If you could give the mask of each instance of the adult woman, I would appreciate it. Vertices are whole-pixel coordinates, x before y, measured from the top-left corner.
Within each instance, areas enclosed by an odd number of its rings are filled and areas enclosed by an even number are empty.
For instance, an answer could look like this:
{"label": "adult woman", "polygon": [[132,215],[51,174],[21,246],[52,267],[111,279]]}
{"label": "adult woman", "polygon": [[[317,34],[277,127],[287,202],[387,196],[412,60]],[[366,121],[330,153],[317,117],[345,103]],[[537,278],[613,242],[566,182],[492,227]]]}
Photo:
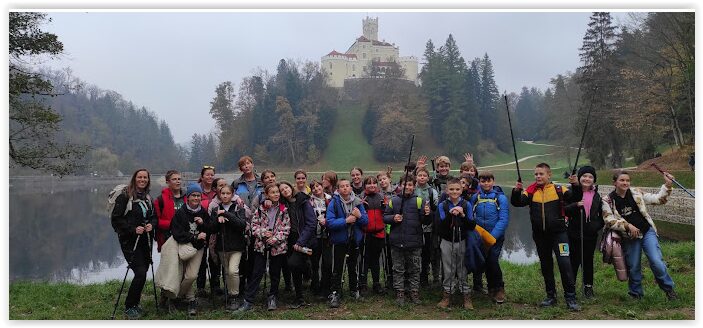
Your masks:
{"label": "adult woman", "polygon": [[307,183],[307,174],[304,170],[300,169],[302,170],[298,170],[294,173],[295,183],[294,193],[301,192],[306,193],[304,194],[310,195],[311,191],[311,190]]}
{"label": "adult woman", "polygon": [[125,302],[125,314],[131,319],[139,318],[143,314],[143,310],[139,305],[142,291],[146,281],[146,274],[151,261],[151,248],[153,240],[152,228],[158,224],[151,198],[149,194],[150,182],[150,173],[145,169],[138,169],[133,174],[125,191],[116,198],[115,205],[111,214],[111,223],[118,236],[120,246],[129,268],[133,270],[134,275]]}

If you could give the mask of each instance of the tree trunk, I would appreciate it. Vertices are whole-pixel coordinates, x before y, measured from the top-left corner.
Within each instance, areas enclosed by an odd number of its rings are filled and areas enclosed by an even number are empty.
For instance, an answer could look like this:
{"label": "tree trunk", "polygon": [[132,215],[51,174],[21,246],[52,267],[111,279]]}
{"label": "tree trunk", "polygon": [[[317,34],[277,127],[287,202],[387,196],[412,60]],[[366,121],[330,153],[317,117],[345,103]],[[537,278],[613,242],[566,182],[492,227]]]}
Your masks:
{"label": "tree trunk", "polygon": [[671,113],[672,125],[673,133],[675,138],[676,144],[679,147],[684,145],[683,135],[680,128],[673,105],[669,105],[670,115]]}

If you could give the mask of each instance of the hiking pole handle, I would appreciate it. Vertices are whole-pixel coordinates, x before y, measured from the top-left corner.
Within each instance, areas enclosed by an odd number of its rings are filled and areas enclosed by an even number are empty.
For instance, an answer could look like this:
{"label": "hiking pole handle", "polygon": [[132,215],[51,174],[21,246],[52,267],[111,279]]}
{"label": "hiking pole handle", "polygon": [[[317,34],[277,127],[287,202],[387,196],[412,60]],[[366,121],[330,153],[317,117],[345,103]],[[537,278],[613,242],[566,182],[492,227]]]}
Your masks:
{"label": "hiking pole handle", "polygon": [[[401,216],[403,212],[403,207],[405,200],[405,193],[407,185],[407,180],[409,172],[410,164],[414,142],[415,136],[413,133],[412,136],[410,148],[409,155],[407,163],[405,167],[405,170],[403,182],[403,187],[401,195],[401,205],[399,211]],[[392,197],[390,201],[392,202]]]}
{"label": "hiking pole handle", "polygon": [[514,155],[517,172],[518,178],[517,182],[522,182],[521,175],[519,167],[517,155],[515,143],[510,115],[509,107],[508,102],[507,95],[504,95],[504,99],[506,106],[506,110],[508,117],[509,125],[511,136],[512,144],[514,152]]}
{"label": "hiking pole handle", "polygon": [[[679,188],[683,190],[687,193],[693,198],[695,199],[695,196],[688,190],[684,187],[676,180],[672,178],[671,177],[672,182],[676,184]],[[663,174],[665,174],[665,172],[655,163],[651,163],[651,167],[652,166],[658,171]]]}

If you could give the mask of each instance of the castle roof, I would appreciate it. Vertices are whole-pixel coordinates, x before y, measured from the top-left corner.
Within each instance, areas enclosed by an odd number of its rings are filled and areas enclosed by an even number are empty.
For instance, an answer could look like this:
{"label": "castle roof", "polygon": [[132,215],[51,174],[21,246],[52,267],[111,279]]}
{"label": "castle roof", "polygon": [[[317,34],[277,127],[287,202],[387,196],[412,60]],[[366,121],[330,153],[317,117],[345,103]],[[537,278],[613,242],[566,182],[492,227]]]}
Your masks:
{"label": "castle roof", "polygon": [[375,40],[370,40],[364,36],[363,35],[356,39],[356,41],[361,42],[372,42],[372,45],[379,46],[392,46],[392,44],[386,42]]}
{"label": "castle roof", "polygon": [[358,57],[354,54],[347,54],[338,52],[335,50],[334,50],[326,55],[327,56],[344,56],[350,58],[356,58]]}

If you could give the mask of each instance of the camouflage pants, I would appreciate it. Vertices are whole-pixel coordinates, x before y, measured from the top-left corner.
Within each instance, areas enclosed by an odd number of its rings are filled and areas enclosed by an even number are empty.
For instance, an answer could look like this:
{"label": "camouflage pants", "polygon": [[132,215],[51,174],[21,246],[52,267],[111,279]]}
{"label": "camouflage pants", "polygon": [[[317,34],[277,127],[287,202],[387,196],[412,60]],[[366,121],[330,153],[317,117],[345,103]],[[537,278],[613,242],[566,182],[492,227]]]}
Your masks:
{"label": "camouflage pants", "polygon": [[396,291],[405,291],[405,278],[407,277],[410,289],[410,291],[419,291],[421,264],[421,248],[405,249],[392,246],[391,248],[391,252],[393,264],[393,286]]}

